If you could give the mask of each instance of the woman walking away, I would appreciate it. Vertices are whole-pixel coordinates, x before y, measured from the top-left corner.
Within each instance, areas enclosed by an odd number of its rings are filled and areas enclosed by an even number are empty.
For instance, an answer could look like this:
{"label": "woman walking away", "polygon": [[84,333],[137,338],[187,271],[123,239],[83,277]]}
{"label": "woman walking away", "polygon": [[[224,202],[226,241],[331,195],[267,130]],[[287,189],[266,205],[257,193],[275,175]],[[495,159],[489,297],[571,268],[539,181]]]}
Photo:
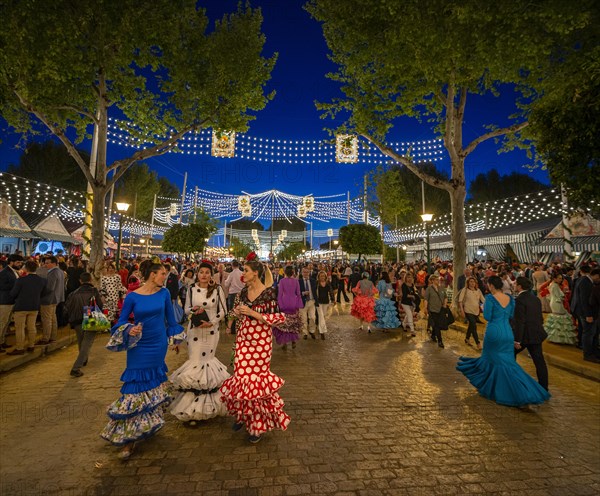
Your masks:
{"label": "woman walking away", "polygon": [[[234,375],[225,381],[221,388],[222,398],[230,415],[235,417],[233,430],[238,431],[245,427],[251,443],[257,443],[265,432],[277,429],[286,430],[290,421],[289,416],[283,411],[284,403],[278,393],[279,389],[284,385],[284,380],[270,371],[272,352],[272,333],[271,326],[282,323],[285,319],[285,315],[279,311],[272,284],[272,275],[256,258],[255,254],[251,253],[244,267],[244,281],[246,285],[235,298],[232,312],[239,320],[235,346]],[[264,274],[266,286],[260,280]]]}
{"label": "woman walking away", "polygon": [[[134,443],[152,435],[164,425],[163,407],[171,400],[163,384],[167,380],[165,358],[169,341],[179,342],[186,338],[182,327],[176,322],[168,290],[162,287],[168,274],[163,265],[147,260],[141,263],[140,271],[145,282],[142,287],[126,296],[120,319],[113,328],[109,346],[120,344],[119,349],[127,348],[127,366],[121,377],[123,384],[121,390],[122,396],[110,405],[107,412],[110,420],[100,435],[105,439],[115,445],[124,447],[118,456],[124,460],[130,457],[134,448]],[[128,324],[128,317],[133,312],[136,325]]]}
{"label": "woman walking away", "polygon": [[179,392],[170,409],[170,413],[182,421],[187,422],[194,427],[198,421],[225,415],[226,411],[219,389],[229,376],[226,367],[215,356],[219,340],[219,324],[227,315],[225,295],[221,287],[213,281],[213,268],[209,262],[203,261],[199,266],[197,281],[189,286],[185,299],[185,313],[190,318],[187,340],[188,360],[170,376],[170,380],[176,387]]}
{"label": "woman walking away", "polygon": [[418,312],[420,301],[414,282],[414,277],[411,273],[407,273],[404,277],[404,281],[401,286],[401,291],[399,296],[405,315],[403,323],[404,332],[410,331],[412,337],[416,337],[414,322],[414,317]]}
{"label": "woman walking away", "polygon": [[317,293],[316,298],[318,302],[318,306],[316,307],[318,315],[318,329],[322,340],[325,340],[325,336],[328,332],[326,322],[327,311],[329,307],[329,303],[334,303],[334,298],[333,291],[325,271],[320,271],[317,277]]}
{"label": "woman walking away", "polygon": [[514,335],[509,322],[514,313],[515,302],[512,297],[502,292],[502,279],[497,276],[491,276],[488,280],[488,286],[490,293],[485,297],[484,314],[487,325],[482,355],[478,358],[460,357],[457,367],[478,390],[481,395],[502,405],[528,408],[532,404],[539,404],[550,398],[550,394],[537,382],[522,369],[515,360]]}
{"label": "woman walking away", "polygon": [[365,271],[362,274],[362,278],[352,290],[355,296],[351,308],[351,315],[360,320],[360,325],[359,330],[363,330],[364,322],[367,322],[367,329],[370,334],[371,332],[371,322],[376,321],[375,306],[375,302],[374,295],[378,292],[369,278],[369,273]]}
{"label": "woman walking away", "polygon": [[375,326],[386,332],[386,329],[394,329],[400,326],[395,304],[392,301],[394,290],[387,272],[383,271],[381,274],[381,278],[376,286],[379,293],[379,299],[376,300],[375,305],[375,311],[377,318]]}
{"label": "woman walking away", "polygon": [[477,331],[477,320],[480,313],[480,304],[484,303],[485,300],[483,295],[478,287],[477,280],[473,277],[467,278],[466,287],[459,292],[458,299],[458,303],[462,318],[466,318],[468,323],[468,327],[465,339],[466,345],[471,345],[470,341],[470,337],[473,336],[478,350],[481,350],[481,345]]}
{"label": "woman walking away", "polygon": [[294,277],[295,273],[294,268],[288,264],[284,270],[285,277],[281,279],[278,285],[277,296],[279,310],[285,314],[285,321],[272,327],[273,333],[277,344],[282,345],[282,350],[287,350],[287,344],[291,342],[292,348],[296,348],[296,343],[299,339],[302,326],[302,321],[298,310],[304,307],[301,295],[299,281]]}
{"label": "woman walking away", "polygon": [[562,273],[558,272],[553,275],[552,281],[549,286],[549,302],[551,313],[546,319],[544,326],[548,336],[547,340],[554,343],[567,344],[573,345],[577,343],[577,336],[571,315],[567,312],[565,304],[566,296],[562,289],[563,278]]}

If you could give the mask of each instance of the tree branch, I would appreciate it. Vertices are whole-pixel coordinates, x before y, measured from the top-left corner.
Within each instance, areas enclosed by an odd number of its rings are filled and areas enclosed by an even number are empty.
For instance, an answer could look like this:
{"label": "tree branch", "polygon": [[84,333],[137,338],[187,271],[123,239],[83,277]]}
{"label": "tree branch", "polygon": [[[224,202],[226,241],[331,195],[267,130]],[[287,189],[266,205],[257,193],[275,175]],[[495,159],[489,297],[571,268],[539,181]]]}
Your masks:
{"label": "tree branch", "polygon": [[495,137],[514,133],[519,131],[523,129],[528,126],[528,122],[523,122],[512,126],[495,130],[485,134],[477,138],[470,143],[461,153],[462,157],[464,158],[474,151],[477,146],[481,143],[487,140]]}
{"label": "tree branch", "polygon": [[398,154],[390,148],[380,143],[368,135],[360,134],[366,139],[379,149],[382,153],[405,166],[420,179],[430,185],[447,191],[452,193],[453,189],[451,182],[440,179],[425,173],[417,167],[415,163]]}
{"label": "tree branch", "polygon": [[90,174],[89,167],[81,156],[73,143],[66,137],[65,133],[62,129],[51,123],[49,118],[36,108],[22,96],[17,90],[13,91],[27,112],[34,114],[65,146],[70,154],[74,159],[83,172],[87,180],[91,184],[95,184],[95,178]]}
{"label": "tree branch", "polygon": [[71,110],[79,114],[86,116],[92,120],[94,124],[98,124],[99,123],[97,118],[92,114],[82,109],[80,109],[76,107],[68,105],[63,105],[61,106],[55,107],[56,109],[61,110]]}
{"label": "tree branch", "polygon": [[456,151],[455,132],[455,125],[456,111],[454,103],[455,95],[455,90],[452,82],[449,82],[448,87],[445,105],[446,109],[446,117],[444,139],[444,145],[450,155],[452,164],[458,161],[458,155]]}
{"label": "tree branch", "polygon": [[151,148],[144,149],[138,151],[128,158],[115,161],[111,166],[107,168],[107,172],[115,170],[113,177],[107,182],[107,187],[109,188],[116,183],[131,165],[136,162],[148,158],[161,155],[173,149],[176,145],[178,140],[190,131],[201,128],[209,119],[208,118],[198,124],[193,124],[186,127],[181,131],[173,135],[162,143],[158,144]]}

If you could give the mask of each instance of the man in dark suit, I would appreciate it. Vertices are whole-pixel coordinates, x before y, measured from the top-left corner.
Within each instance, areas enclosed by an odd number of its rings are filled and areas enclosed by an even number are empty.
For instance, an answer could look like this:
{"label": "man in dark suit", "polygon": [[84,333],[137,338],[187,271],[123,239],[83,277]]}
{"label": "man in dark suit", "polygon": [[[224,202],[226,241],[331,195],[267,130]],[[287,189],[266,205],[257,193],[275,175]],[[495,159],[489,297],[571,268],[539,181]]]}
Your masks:
{"label": "man in dark suit", "polygon": [[516,286],[517,296],[515,300],[515,306],[514,317],[511,323],[514,335],[515,358],[523,349],[527,349],[534,363],[539,384],[548,391],[548,369],[543,355],[542,346],[542,342],[547,338],[547,334],[543,326],[543,318],[541,302],[531,291],[532,283],[527,277],[518,277],[516,281]]}
{"label": "man in dark suit", "polygon": [[302,300],[304,306],[298,311],[303,324],[303,338],[307,340],[309,332],[312,339],[315,339],[316,309],[318,302],[316,299],[317,293],[317,287],[316,280],[310,277],[310,271],[308,267],[304,267],[299,281]]}
{"label": "man in dark suit", "polygon": [[458,286],[457,288],[459,292],[462,289],[466,286],[466,281],[470,276],[471,278],[471,271],[470,267],[466,267],[463,272],[463,274],[458,277]]}
{"label": "man in dark suit", "polygon": [[590,302],[593,286],[593,281],[590,274],[591,270],[589,266],[583,265],[580,269],[580,277],[575,281],[573,295],[571,302],[571,307],[572,313],[578,318],[584,360],[596,363],[600,363],[600,358],[597,353],[594,344],[595,332],[594,325],[594,313]]}
{"label": "man in dark suit", "polygon": [[8,265],[0,271],[0,353],[4,353],[8,347],[5,342],[5,339],[12,316],[14,303],[14,299],[10,296],[10,292],[14,286],[18,278],[18,272],[21,268],[23,263],[23,257],[19,255],[13,254],[8,257]]}

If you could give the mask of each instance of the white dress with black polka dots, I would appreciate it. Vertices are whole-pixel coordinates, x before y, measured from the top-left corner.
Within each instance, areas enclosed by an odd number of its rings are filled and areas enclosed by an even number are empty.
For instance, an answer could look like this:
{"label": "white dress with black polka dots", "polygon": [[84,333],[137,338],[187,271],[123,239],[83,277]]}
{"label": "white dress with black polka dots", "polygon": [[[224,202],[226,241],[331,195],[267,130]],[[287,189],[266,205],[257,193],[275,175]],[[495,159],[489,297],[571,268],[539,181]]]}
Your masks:
{"label": "white dress with black polka dots", "polygon": [[[207,290],[193,285],[187,295],[185,313],[189,314],[191,307],[196,306],[204,308],[213,327],[191,327],[191,321],[187,334],[188,360],[170,376],[170,380],[179,392],[170,408],[170,413],[182,421],[203,420],[226,414],[226,408],[222,401],[219,389],[225,380],[230,377],[225,366],[214,356],[219,340],[219,322],[226,317],[226,303],[223,290],[219,287],[213,290],[211,296],[207,298]],[[217,298],[221,299],[219,304]]]}

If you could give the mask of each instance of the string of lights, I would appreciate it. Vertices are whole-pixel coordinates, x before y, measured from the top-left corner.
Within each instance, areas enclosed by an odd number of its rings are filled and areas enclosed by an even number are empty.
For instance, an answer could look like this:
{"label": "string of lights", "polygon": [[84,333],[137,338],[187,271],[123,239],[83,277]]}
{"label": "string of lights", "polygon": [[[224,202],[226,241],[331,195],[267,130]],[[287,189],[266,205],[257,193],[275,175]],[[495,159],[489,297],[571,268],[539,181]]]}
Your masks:
{"label": "string of lights", "polygon": [[[235,134],[235,158],[271,163],[304,165],[311,164],[336,163],[336,146],[328,142],[316,140],[299,140],[263,138],[244,134]],[[445,156],[445,150],[442,139],[430,139],[421,141],[391,142],[387,144],[401,155],[409,155],[417,162],[433,162],[442,160]],[[213,141],[212,130],[203,129],[196,133],[191,133],[181,138],[173,152],[191,155],[211,155]],[[109,142],[122,146],[141,149],[153,146],[153,143],[143,141],[129,132],[131,124],[109,118],[108,129],[108,136]],[[360,150],[358,162],[365,164],[378,164],[384,161],[389,161],[389,157],[381,153],[377,148]]]}

